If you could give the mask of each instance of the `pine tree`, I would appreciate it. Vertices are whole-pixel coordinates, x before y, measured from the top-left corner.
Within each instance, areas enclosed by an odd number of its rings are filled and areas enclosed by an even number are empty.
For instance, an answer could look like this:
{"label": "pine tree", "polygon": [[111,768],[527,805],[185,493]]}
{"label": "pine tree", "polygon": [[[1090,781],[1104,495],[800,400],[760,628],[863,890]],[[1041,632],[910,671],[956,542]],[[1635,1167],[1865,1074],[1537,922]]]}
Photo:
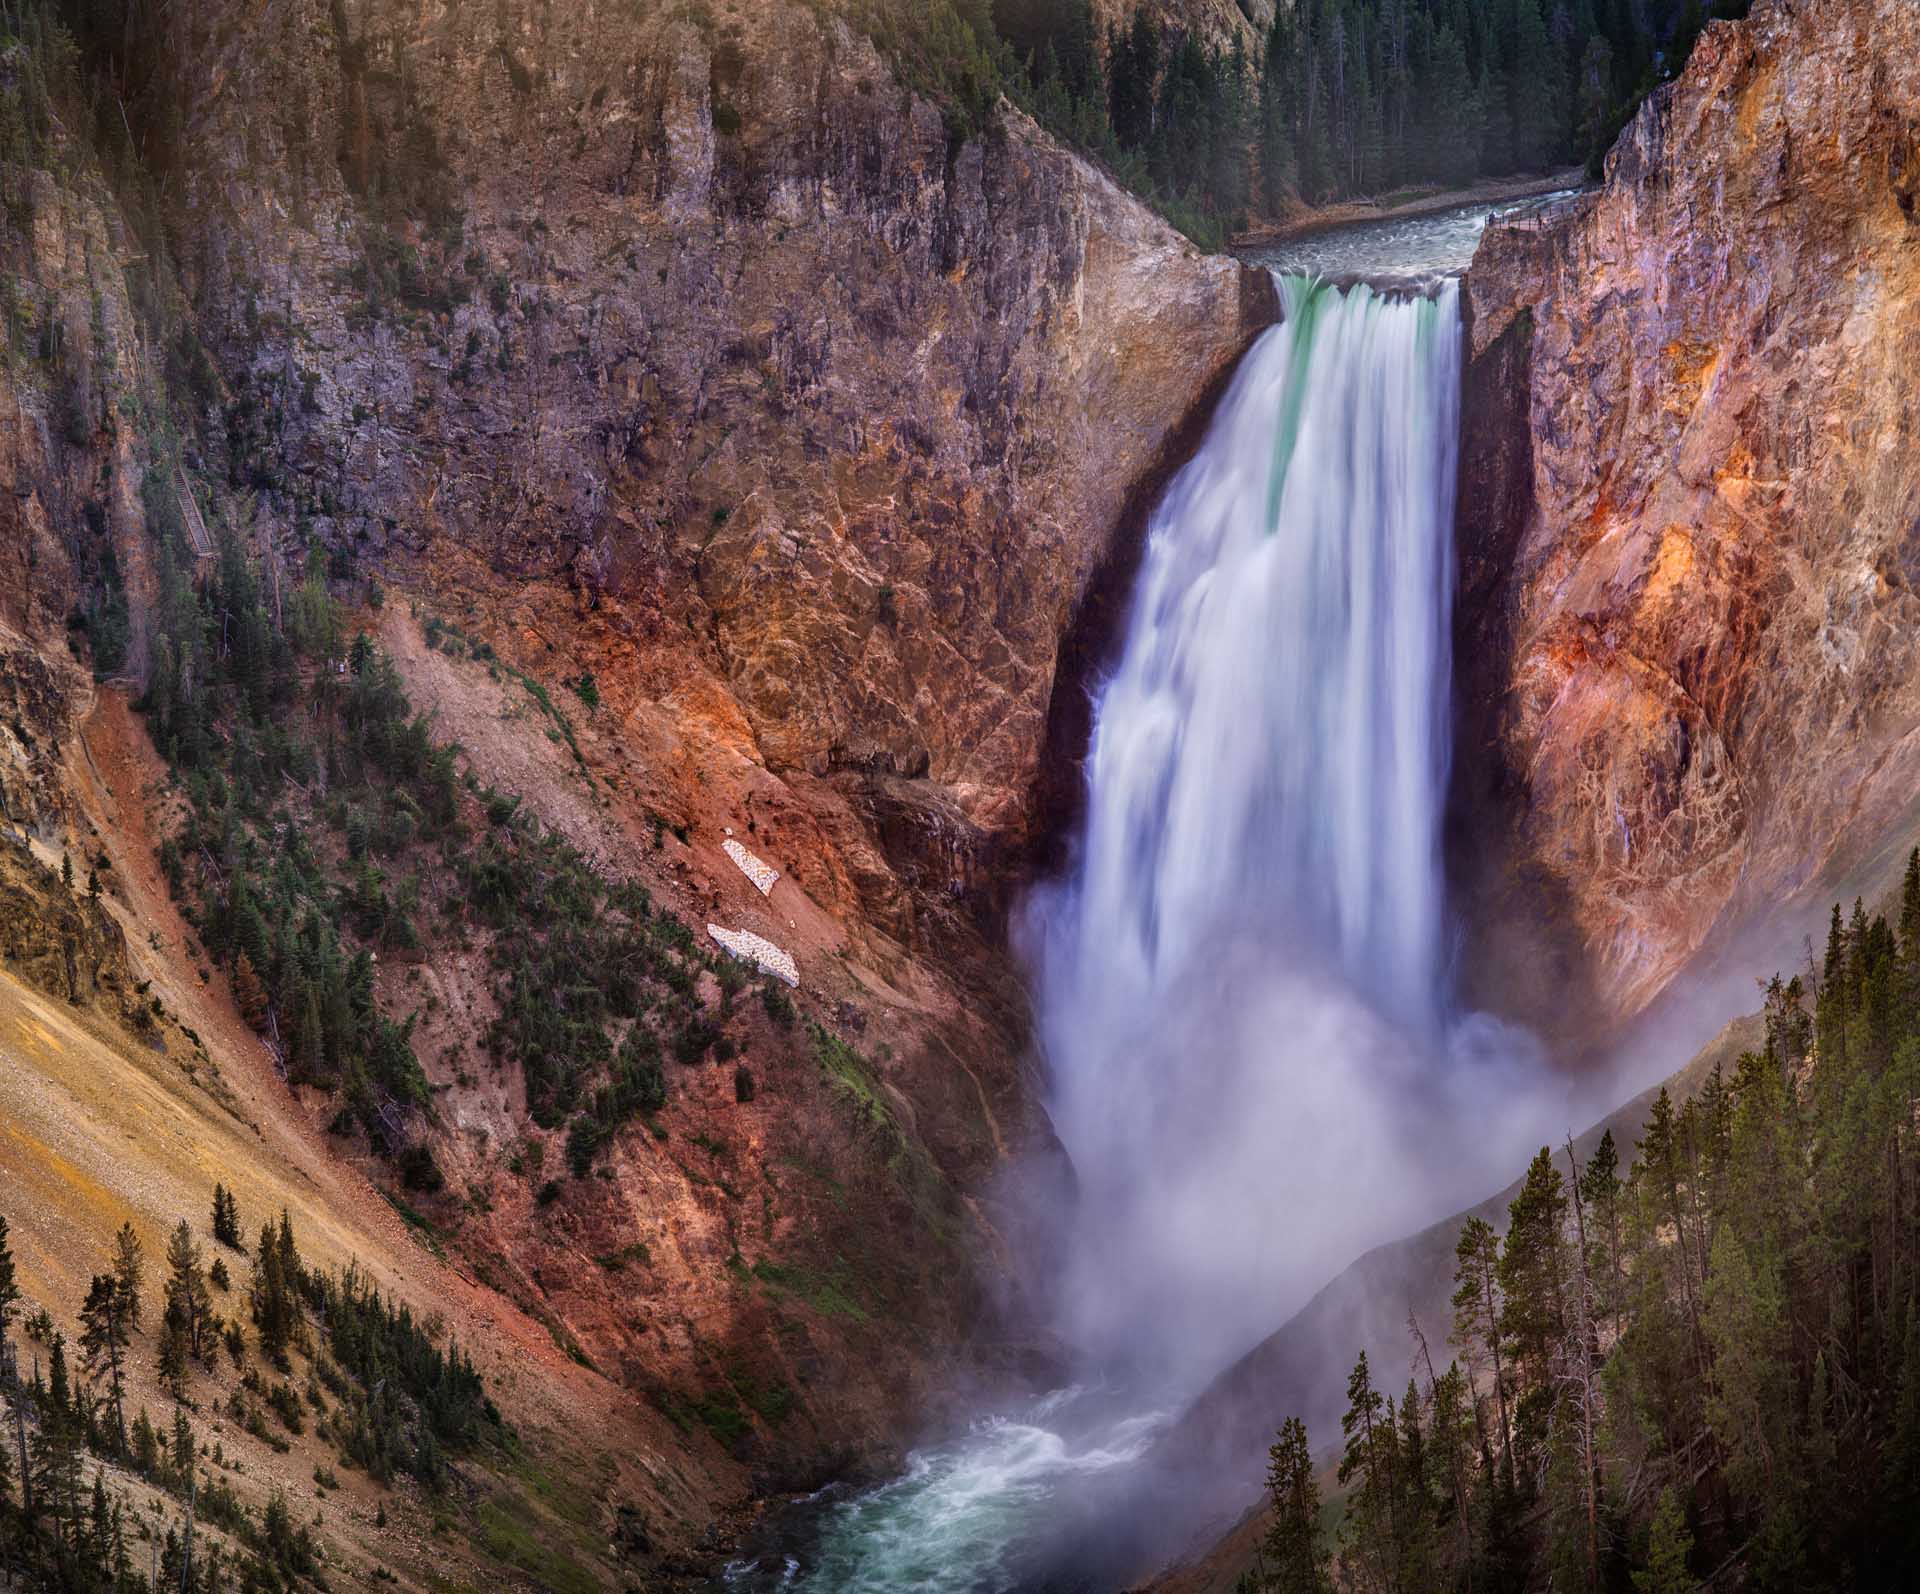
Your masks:
{"label": "pine tree", "polygon": [[4,1215],[0,1215],[0,1344],[4,1344],[7,1338],[10,1320],[21,1298],[21,1293],[18,1286],[15,1260],[10,1248],[8,1222]]}
{"label": "pine tree", "polygon": [[250,1028],[260,1032],[266,1028],[270,1006],[270,998],[250,955],[243,950],[237,954],[233,967],[231,981],[235,1005]]}
{"label": "pine tree", "polygon": [[1512,122],[1514,164],[1526,170],[1547,171],[1560,157],[1560,108],[1564,100],[1559,57],[1551,47],[1539,0],[1513,0],[1513,63],[1509,92]]}
{"label": "pine tree", "polygon": [[112,1256],[111,1272],[121,1304],[124,1319],[130,1331],[137,1331],[141,1323],[141,1291],[144,1283],[145,1265],[143,1247],[130,1222],[124,1222],[116,1234]]}
{"label": "pine tree", "polygon": [[185,1401],[189,1387],[189,1365],[190,1345],[185,1327],[170,1307],[163,1320],[157,1363],[158,1374],[164,1386],[176,1401]]}
{"label": "pine tree", "polygon": [[1579,1194],[1589,1213],[1591,1255],[1588,1263],[1598,1284],[1598,1310],[1610,1320],[1615,1341],[1620,1337],[1624,1293],[1622,1212],[1618,1154],[1611,1130],[1607,1128],[1580,1176]]}
{"label": "pine tree", "polygon": [[250,1294],[251,1316],[258,1330],[261,1354],[274,1365],[285,1368],[295,1329],[296,1305],[286,1269],[283,1249],[276,1240],[271,1224],[263,1224],[255,1258]]}
{"label": "pine tree", "polygon": [[1596,32],[1588,41],[1576,69],[1575,92],[1576,131],[1579,151],[1591,165],[1604,154],[1614,97],[1614,68],[1612,48],[1605,36]]}
{"label": "pine tree", "polygon": [[1295,191],[1298,181],[1291,110],[1288,104],[1293,66],[1291,58],[1291,11],[1283,6],[1276,8],[1263,63],[1260,92],[1261,122],[1257,156],[1266,213],[1280,214],[1282,201]]}
{"label": "pine tree", "polygon": [[220,1184],[216,1184],[213,1201],[212,1230],[217,1241],[234,1249],[244,1249],[236,1199],[232,1192]]}
{"label": "pine tree", "polygon": [[1898,931],[1899,954],[1905,1000],[1902,1016],[1910,1027],[1920,1018],[1920,961],[1920,847],[1910,851],[1902,883]]}
{"label": "pine tree", "polygon": [[304,1282],[305,1270],[296,1245],[294,1232],[288,1210],[283,1207],[275,1243],[283,1270],[290,1289],[298,1290]]}
{"label": "pine tree", "polygon": [[1566,1329],[1565,1217],[1567,1204],[1561,1176],[1553,1164],[1549,1148],[1542,1147],[1530,1166],[1521,1191],[1510,1206],[1508,1230],[1499,1262],[1499,1277],[1504,1299],[1501,1327],[1513,1345],[1517,1381],[1525,1392],[1542,1392],[1550,1380],[1552,1355]]}
{"label": "pine tree", "polygon": [[1396,1568],[1393,1580],[1396,1587],[1408,1590],[1433,1587],[1435,1580],[1434,1498],[1428,1487],[1428,1435],[1421,1420],[1421,1399],[1411,1373],[1398,1410],[1399,1422],[1393,1519],[1396,1531]]}
{"label": "pine tree", "polygon": [[72,1391],[63,1335],[55,1333],[50,1350],[47,1398],[42,1408],[47,1422],[57,1425],[65,1425],[71,1421],[73,1414]]}
{"label": "pine tree", "polygon": [[1362,1350],[1349,1378],[1348,1407],[1341,1422],[1345,1446],[1336,1476],[1343,1486],[1354,1484],[1342,1537],[1343,1563],[1362,1572],[1370,1587],[1391,1587],[1394,1582],[1399,1552],[1397,1415],[1392,1404],[1373,1387],[1367,1355]]}
{"label": "pine tree", "polygon": [[1144,6],[1137,7],[1130,28],[1124,36],[1116,35],[1110,46],[1110,116],[1115,137],[1123,149],[1139,149],[1152,135],[1156,93],[1160,72],[1160,41],[1158,25]]}
{"label": "pine tree", "polygon": [[1512,1429],[1508,1401],[1504,1351],[1503,1304],[1499,1281],[1500,1242],[1492,1227],[1479,1218],[1468,1218],[1456,1245],[1455,1288],[1451,1302],[1455,1314],[1451,1342],[1467,1356],[1470,1382],[1482,1366],[1491,1371],[1498,1423],[1497,1438],[1498,1454],[1510,1486],[1512,1479]]}
{"label": "pine tree", "polygon": [[48,1383],[44,1396],[38,1402],[43,1422],[32,1446],[32,1494],[49,1507],[61,1537],[69,1546],[77,1542],[82,1515],[81,1492],[81,1461],[85,1428],[82,1413],[76,1410],[66,1362],[64,1337],[56,1334],[51,1345]]}
{"label": "pine tree", "polygon": [[204,1271],[202,1254],[186,1221],[182,1219],[170,1236],[167,1256],[169,1276],[166,1288],[166,1313],[169,1331],[178,1328],[192,1357],[204,1361],[208,1359],[207,1324],[211,1308],[211,1298]]}
{"label": "pine tree", "polygon": [[121,1300],[112,1273],[94,1275],[80,1313],[82,1332],[80,1342],[90,1379],[106,1379],[114,1416],[117,1453],[125,1454],[128,1441],[123,1407],[124,1387],[122,1355],[128,1341]]}
{"label": "pine tree", "polygon": [[[1600,1293],[1595,1282],[1595,1241],[1589,1227],[1582,1174],[1569,1136],[1565,1144],[1575,1225],[1573,1262],[1566,1279],[1567,1316],[1557,1371],[1562,1415],[1553,1460],[1559,1474],[1558,1516],[1578,1519],[1574,1532],[1561,1534],[1564,1556],[1570,1563],[1564,1581],[1596,1591],[1600,1586],[1601,1431],[1602,1427]],[[1585,1552],[1574,1558],[1568,1540],[1576,1541]]]}
{"label": "pine tree", "polygon": [[96,1467],[93,1486],[87,1550],[94,1562],[103,1568],[111,1566],[114,1532],[112,1515],[105,1487],[103,1469]]}
{"label": "pine tree", "polygon": [[1631,1574],[1637,1594],[1697,1594],[1702,1586],[1688,1571],[1687,1563],[1693,1543],[1675,1490],[1669,1485],[1660,1494],[1653,1521],[1646,1566]]}
{"label": "pine tree", "polygon": [[1474,1556],[1471,1515],[1471,1478],[1475,1441],[1475,1425],[1469,1410],[1472,1396],[1458,1362],[1451,1363],[1445,1373],[1434,1376],[1429,1358],[1429,1441],[1427,1446],[1430,1494],[1447,1502],[1442,1524],[1450,1519],[1449,1530],[1455,1538],[1455,1564],[1463,1569],[1471,1566]]}
{"label": "pine tree", "polygon": [[1479,164],[1479,152],[1476,146],[1473,85],[1461,42],[1451,28],[1442,26],[1436,35],[1432,55],[1431,73],[1428,170],[1432,176],[1442,182],[1458,184],[1470,181]]}
{"label": "pine tree", "polygon": [[1920,1513],[1912,1508],[1920,1498],[1920,1313],[1909,1310],[1899,1369],[1891,1432],[1881,1463],[1880,1491],[1893,1507],[1882,1515],[1891,1519],[1882,1530],[1883,1540],[1903,1564],[1912,1564],[1914,1554],[1920,1551]]}
{"label": "pine tree", "polygon": [[326,1077],[326,1059],[325,1036],[317,986],[310,982],[305,985],[301,1020],[294,1057],[299,1079],[316,1082]]}
{"label": "pine tree", "polygon": [[61,870],[61,878],[63,887],[71,894],[74,886],[74,872],[71,860],[70,854],[63,850]]}
{"label": "pine tree", "polygon": [[1730,1225],[1716,1237],[1706,1292],[1704,1324],[1713,1353],[1714,1380],[1707,1407],[1709,1426],[1727,1459],[1728,1480],[1743,1492],[1772,1501],[1782,1481],[1776,1474],[1776,1458],[1787,1452],[1794,1420],[1787,1359],[1789,1348],[1777,1259],[1769,1247],[1751,1254]]}
{"label": "pine tree", "polygon": [[290,600],[287,629],[294,646],[309,659],[324,660],[333,658],[339,650],[339,631],[338,612],[327,587],[325,550],[316,542],[310,550],[305,578]]}
{"label": "pine tree", "polygon": [[144,1406],[134,1421],[131,1436],[131,1453],[136,1466],[142,1476],[151,1476],[160,1459],[160,1442]]}
{"label": "pine tree", "polygon": [[1676,1242],[1671,1251],[1679,1266],[1685,1311],[1697,1348],[1700,1337],[1700,1320],[1694,1272],[1694,1247],[1689,1238],[1688,1211],[1681,1194],[1683,1161],[1676,1117],[1669,1092],[1663,1085],[1658,1093],[1642,1139],[1637,1148],[1646,1172],[1646,1193],[1660,1219],[1672,1225]]}
{"label": "pine tree", "polygon": [[1319,1529],[1320,1497],[1304,1424],[1296,1417],[1287,1418],[1269,1452],[1267,1487],[1275,1516],[1262,1541],[1266,1567],[1262,1588],[1274,1594],[1327,1594],[1330,1581]]}

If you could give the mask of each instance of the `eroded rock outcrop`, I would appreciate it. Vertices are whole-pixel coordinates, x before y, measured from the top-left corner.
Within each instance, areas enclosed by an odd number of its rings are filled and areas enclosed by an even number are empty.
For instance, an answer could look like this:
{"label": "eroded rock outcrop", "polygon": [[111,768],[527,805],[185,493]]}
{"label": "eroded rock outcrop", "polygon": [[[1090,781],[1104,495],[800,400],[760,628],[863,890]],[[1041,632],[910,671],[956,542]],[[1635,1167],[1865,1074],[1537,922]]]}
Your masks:
{"label": "eroded rock outcrop", "polygon": [[1109,34],[1127,29],[1142,8],[1159,23],[1163,33],[1184,37],[1191,33],[1209,47],[1223,50],[1238,46],[1256,61],[1273,22],[1276,0],[1093,0],[1092,12],[1096,26]]}
{"label": "eroded rock outcrop", "polygon": [[1920,7],[1911,0],[1855,0],[1818,6],[1763,0],[1744,23],[1710,25],[1682,76],[1647,102],[1608,159],[1605,187],[1564,214],[1489,230],[1467,281],[1472,356],[1461,508],[1463,768],[1456,839],[1512,837],[1488,849],[1498,867],[1470,873],[1478,920],[1510,931],[1494,938],[1480,995],[1560,1031],[1637,1012],[1707,943],[1820,878],[1824,891],[1909,816],[1920,756],[1920,594],[1920,214]]}

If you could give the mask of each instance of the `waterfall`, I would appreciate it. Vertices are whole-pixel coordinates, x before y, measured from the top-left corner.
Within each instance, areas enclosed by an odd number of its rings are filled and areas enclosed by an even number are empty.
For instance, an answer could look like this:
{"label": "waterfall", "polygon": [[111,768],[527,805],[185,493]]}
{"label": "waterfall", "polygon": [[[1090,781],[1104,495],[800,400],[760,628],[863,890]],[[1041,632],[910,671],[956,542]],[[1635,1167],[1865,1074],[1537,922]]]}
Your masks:
{"label": "waterfall", "polygon": [[1062,1323],[1095,1365],[1163,1376],[1212,1372],[1364,1244],[1419,1213],[1405,1168],[1420,1158],[1416,1103],[1444,1043],[1446,928],[1439,832],[1448,770],[1453,515],[1460,371],[1457,284],[1429,298],[1396,299],[1283,277],[1284,318],[1247,355],[1198,454],[1173,481],[1154,515],[1119,666],[1098,694],[1088,761],[1086,826],[1067,879],[1035,898],[1028,924],[1055,1126],[1073,1162],[1079,1194],[1062,1249]]}
{"label": "waterfall", "polygon": [[1190,1394],[1366,1248],[1482,1196],[1539,1133],[1534,1061],[1519,1038],[1452,1008],[1439,834],[1447,778],[1453,513],[1461,349],[1456,285],[1410,301],[1283,277],[1285,316],[1245,357],[1202,447],[1155,510],[1119,665],[1099,692],[1087,765],[1087,818],[1067,877],[1034,894],[1023,924],[1050,1078],[1050,1111],[1076,1175],[1050,1251],[1059,1325],[1084,1381],[913,1454],[902,1476],[875,1489],[819,1501],[797,1554],[765,1549],[729,1568],[728,1588],[842,1594],[907,1587],[963,1594],[1123,1587],[1239,1480],[1158,1471],[1155,1450]]}

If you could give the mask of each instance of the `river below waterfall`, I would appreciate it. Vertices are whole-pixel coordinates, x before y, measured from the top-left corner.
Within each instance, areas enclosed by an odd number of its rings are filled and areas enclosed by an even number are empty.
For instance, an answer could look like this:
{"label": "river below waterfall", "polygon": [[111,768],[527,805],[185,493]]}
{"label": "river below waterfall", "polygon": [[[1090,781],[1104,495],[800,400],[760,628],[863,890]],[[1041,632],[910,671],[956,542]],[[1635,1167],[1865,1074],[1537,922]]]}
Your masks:
{"label": "river below waterfall", "polygon": [[[899,1477],[867,1489],[838,1486],[772,1513],[723,1578],[734,1591],[1102,1594],[1128,1582],[1178,1534],[1180,1480],[1152,1467],[1153,1447],[1190,1397],[1358,1253],[1476,1197],[1526,1141],[1490,1109],[1523,1064],[1488,1023],[1454,1010],[1440,837],[1449,755],[1452,533],[1460,352],[1458,283],[1442,275],[1426,294],[1386,294],[1298,275],[1279,278],[1286,315],[1244,357],[1203,444],[1155,509],[1120,660],[1096,696],[1085,824],[1064,877],[1035,893],[1024,922],[1054,1122],[1075,1169],[1079,1198],[1054,1221],[1055,1325],[1086,1382],[992,1416],[912,1453]],[[1400,277],[1460,256],[1467,219],[1443,212],[1397,233]]]}
{"label": "river below waterfall", "polygon": [[1144,1406],[1116,1392],[1071,1387],[977,1421],[964,1433],[911,1453],[900,1476],[873,1488],[830,1487],[771,1516],[724,1574],[723,1586],[742,1594],[790,1590],[832,1594],[891,1594],[901,1590],[943,1591],[947,1594],[1098,1594],[1126,1576],[1138,1541],[1109,1527],[1136,1490],[1135,1472],[1173,1415],[1171,1408]]}

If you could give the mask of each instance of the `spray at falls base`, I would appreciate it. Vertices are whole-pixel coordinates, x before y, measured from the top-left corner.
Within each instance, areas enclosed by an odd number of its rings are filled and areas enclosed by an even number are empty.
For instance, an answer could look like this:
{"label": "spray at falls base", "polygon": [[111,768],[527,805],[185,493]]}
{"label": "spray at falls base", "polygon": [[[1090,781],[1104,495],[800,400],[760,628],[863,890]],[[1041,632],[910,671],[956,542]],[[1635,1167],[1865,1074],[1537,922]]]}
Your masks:
{"label": "spray at falls base", "polygon": [[1477,1197],[1522,1142],[1525,1048],[1490,1022],[1453,1013],[1440,831],[1448,773],[1453,511],[1461,345],[1456,283],[1428,297],[1392,298],[1283,277],[1284,317],[1245,357],[1202,445],[1156,508],[1118,666],[1099,692],[1088,759],[1086,821],[1066,877],[1034,894],[1024,924],[1056,1129],[1074,1168],[1076,1196],[1050,1217],[1051,1314],[1078,1364],[1075,1386],[914,1457],[904,1475],[879,1489],[820,1500],[805,1551],[737,1566],[735,1584],[827,1590],[1102,1590],[1127,1578],[1180,1514],[1143,1521],[1142,1481],[1156,1440],[1182,1404],[1363,1249]]}

